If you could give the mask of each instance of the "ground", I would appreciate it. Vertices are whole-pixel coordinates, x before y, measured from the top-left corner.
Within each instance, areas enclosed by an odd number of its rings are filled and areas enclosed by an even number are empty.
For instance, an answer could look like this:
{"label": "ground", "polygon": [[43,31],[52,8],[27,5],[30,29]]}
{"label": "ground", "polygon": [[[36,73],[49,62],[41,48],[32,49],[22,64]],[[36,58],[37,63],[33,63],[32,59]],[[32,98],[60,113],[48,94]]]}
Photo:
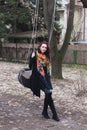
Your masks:
{"label": "ground", "polygon": [[22,64],[4,62],[0,62],[0,130],[87,130],[87,96],[86,92],[87,82],[87,70],[83,69],[79,69],[68,67],[63,67],[63,75],[64,79],[62,80],[52,79],[53,91],[53,97],[57,112],[59,116],[61,122],[57,122],[52,119],[52,115],[50,109],[49,111],[50,119],[47,120],[43,118],[41,114],[42,112],[43,106],[44,94],[45,93],[41,92],[41,98],[32,95],[32,93],[29,89],[25,88],[19,83],[17,78],[19,70],[25,66]]}

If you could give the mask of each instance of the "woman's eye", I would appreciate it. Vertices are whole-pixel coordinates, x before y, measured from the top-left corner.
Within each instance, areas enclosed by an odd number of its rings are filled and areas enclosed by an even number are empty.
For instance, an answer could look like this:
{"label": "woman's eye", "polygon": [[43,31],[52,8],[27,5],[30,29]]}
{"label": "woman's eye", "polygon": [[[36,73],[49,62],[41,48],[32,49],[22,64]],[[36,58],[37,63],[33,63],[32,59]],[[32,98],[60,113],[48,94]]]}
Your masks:
{"label": "woman's eye", "polygon": [[47,47],[43,47],[41,48],[46,48],[47,50]]}

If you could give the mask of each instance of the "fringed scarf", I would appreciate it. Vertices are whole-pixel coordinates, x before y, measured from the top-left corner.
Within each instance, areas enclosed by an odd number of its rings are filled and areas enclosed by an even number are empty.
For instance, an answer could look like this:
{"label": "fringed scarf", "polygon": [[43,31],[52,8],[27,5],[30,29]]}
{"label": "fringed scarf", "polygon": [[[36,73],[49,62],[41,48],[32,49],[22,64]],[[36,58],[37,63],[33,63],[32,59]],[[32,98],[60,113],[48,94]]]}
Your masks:
{"label": "fringed scarf", "polygon": [[37,53],[37,69],[42,76],[44,77],[45,75],[44,67],[48,67],[47,68],[48,73],[50,70],[50,65],[51,67],[50,60],[43,54]]}

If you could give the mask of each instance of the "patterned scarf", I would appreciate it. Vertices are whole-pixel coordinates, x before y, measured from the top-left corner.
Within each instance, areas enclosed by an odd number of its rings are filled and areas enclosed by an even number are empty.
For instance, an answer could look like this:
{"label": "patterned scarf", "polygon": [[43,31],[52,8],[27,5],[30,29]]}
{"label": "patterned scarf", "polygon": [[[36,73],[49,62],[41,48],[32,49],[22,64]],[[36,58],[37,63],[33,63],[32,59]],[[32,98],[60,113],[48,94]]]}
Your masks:
{"label": "patterned scarf", "polygon": [[44,67],[47,67],[47,71],[51,70],[50,69],[51,64],[50,63],[49,59],[43,54],[37,53],[37,69],[42,76],[44,77],[45,75]]}

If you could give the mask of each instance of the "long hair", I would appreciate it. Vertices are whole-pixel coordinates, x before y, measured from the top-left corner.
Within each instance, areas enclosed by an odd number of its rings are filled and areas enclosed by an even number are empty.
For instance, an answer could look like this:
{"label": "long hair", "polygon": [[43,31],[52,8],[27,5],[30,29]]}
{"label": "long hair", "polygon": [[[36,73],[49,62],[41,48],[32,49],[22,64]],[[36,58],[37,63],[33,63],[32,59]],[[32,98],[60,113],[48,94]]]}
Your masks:
{"label": "long hair", "polygon": [[47,49],[45,53],[43,53],[47,56],[46,57],[50,59],[50,49],[47,41],[43,41],[43,43],[42,41],[38,47],[38,53],[41,53],[40,46],[41,48],[42,44],[46,44],[47,45]]}

